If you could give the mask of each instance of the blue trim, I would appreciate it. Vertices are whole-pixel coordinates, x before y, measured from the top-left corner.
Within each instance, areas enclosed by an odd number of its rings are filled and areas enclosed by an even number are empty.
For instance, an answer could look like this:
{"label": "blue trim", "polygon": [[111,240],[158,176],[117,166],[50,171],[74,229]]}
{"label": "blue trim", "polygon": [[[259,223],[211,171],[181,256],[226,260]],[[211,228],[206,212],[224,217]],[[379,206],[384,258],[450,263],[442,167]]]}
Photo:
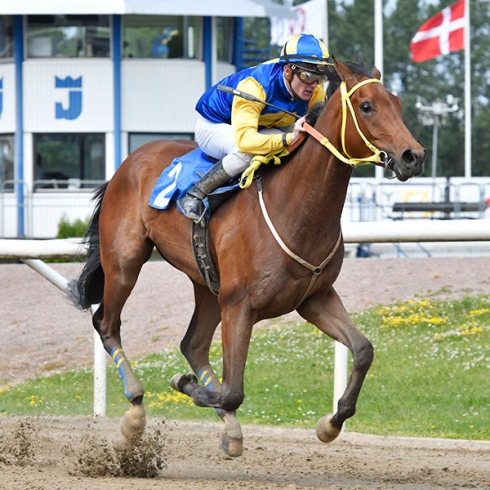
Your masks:
{"label": "blue trim", "polygon": [[208,90],[212,85],[212,17],[203,17],[203,57],[205,65],[205,90]]}
{"label": "blue trim", "polygon": [[25,237],[24,220],[24,214],[25,200],[23,182],[24,178],[23,125],[23,60],[24,56],[23,41],[23,17],[17,14],[14,18],[14,47],[15,76],[16,118],[15,141],[15,159],[16,163],[15,170],[15,178],[18,182],[16,195],[17,199],[17,237]]}
{"label": "blue trim", "polygon": [[245,67],[244,62],[244,17],[237,17],[234,21],[233,49],[233,58],[232,62],[236,67],[237,71],[239,71]]}
{"label": "blue trim", "polygon": [[122,44],[121,25],[121,15],[113,15],[113,53],[114,101],[114,154],[115,162],[114,169],[117,170],[121,163],[121,64],[122,52],[121,48]]}

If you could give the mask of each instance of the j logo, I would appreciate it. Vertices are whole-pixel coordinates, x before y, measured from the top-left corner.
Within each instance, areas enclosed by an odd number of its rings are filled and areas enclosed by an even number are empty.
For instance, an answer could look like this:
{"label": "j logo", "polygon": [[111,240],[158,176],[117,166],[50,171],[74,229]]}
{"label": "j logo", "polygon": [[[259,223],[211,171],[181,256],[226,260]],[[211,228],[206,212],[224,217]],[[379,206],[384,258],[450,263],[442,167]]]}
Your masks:
{"label": "j logo", "polygon": [[1,117],[3,110],[3,78],[0,78],[0,117]]}
{"label": "j logo", "polygon": [[62,103],[56,101],[56,108],[55,119],[63,119],[74,120],[80,116],[82,109],[82,77],[75,79],[68,77],[61,79],[59,77],[55,77],[55,89],[71,89],[68,91],[69,97],[69,104],[68,108],[64,108]]}

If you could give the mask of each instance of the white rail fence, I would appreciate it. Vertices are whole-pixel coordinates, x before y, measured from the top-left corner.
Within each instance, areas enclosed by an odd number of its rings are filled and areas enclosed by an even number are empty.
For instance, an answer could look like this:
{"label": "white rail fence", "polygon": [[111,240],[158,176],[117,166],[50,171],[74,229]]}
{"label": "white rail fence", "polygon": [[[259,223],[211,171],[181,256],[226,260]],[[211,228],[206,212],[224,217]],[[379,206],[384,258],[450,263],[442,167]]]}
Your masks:
{"label": "white rail fence", "polygon": [[[355,222],[362,221],[388,221],[404,219],[434,219],[450,217],[454,219],[482,219],[490,217],[490,177],[474,177],[467,179],[460,177],[453,177],[449,180],[442,177],[435,178],[421,177],[411,179],[405,183],[393,180],[362,177],[354,177],[350,180],[343,213],[343,221]],[[92,215],[94,205],[92,198],[94,189],[104,182],[95,180],[59,180],[35,180],[30,184],[22,180],[8,180],[0,183],[0,238],[15,238],[19,233],[19,228],[23,229],[23,236],[33,239],[46,239],[56,237],[61,220],[65,219],[72,222],[78,219],[85,221]],[[419,204],[423,208],[418,210],[396,209],[398,204],[406,205]],[[21,192],[24,200],[19,200]]]}
{"label": "white rail fence", "polygon": [[[435,242],[473,242],[490,241],[490,220],[451,220],[439,221],[414,221],[345,223],[343,227],[344,243]],[[86,252],[79,239],[51,240],[38,240],[0,239],[0,259],[21,260],[61,290],[66,290],[69,281],[41,260],[43,259],[56,258],[70,258],[84,256]],[[94,416],[106,416],[106,354],[98,335],[94,330]],[[333,409],[335,412],[337,403],[347,384],[348,368],[348,352],[346,347],[336,341],[335,346]],[[98,305],[92,305],[92,314],[97,309]]]}

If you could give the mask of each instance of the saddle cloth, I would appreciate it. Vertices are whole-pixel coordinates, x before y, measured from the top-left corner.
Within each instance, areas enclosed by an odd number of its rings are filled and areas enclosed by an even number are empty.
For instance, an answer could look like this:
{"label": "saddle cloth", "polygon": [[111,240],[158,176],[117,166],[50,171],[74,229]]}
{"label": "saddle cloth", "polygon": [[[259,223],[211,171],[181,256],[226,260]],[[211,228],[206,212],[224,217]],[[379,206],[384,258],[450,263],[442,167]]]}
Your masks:
{"label": "saddle cloth", "polygon": [[[196,149],[180,157],[177,157],[161,174],[154,187],[149,201],[149,205],[154,208],[163,210],[168,208],[172,202],[176,201],[186,193],[188,189],[202,177],[212,166],[217,161],[207,156],[200,148]],[[238,184],[232,184],[218,189],[211,194],[221,194],[229,192],[238,188]],[[204,199],[205,206],[208,207],[208,199]]]}

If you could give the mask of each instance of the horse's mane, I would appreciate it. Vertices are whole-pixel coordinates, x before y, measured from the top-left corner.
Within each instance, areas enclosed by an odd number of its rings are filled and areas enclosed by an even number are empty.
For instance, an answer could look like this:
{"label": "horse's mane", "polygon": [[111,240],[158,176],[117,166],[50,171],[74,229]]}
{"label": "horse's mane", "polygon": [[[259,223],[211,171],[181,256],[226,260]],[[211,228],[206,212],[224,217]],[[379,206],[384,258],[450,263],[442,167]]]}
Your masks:
{"label": "horse's mane", "polygon": [[[333,68],[328,74],[327,101],[328,101],[339,87],[341,82],[341,80],[337,72]],[[362,60],[356,61],[347,61],[343,63],[353,72],[359,75],[372,78],[372,76]],[[306,115],[306,121],[313,126],[327,103],[316,103],[309,111]]]}
{"label": "horse's mane", "polygon": [[[355,61],[349,61],[343,62],[352,72],[362,76],[372,78],[372,75],[367,68],[362,60]],[[341,80],[338,74],[334,69],[328,75],[328,79],[329,83],[327,89],[327,99],[330,99],[333,94],[340,86]]]}

